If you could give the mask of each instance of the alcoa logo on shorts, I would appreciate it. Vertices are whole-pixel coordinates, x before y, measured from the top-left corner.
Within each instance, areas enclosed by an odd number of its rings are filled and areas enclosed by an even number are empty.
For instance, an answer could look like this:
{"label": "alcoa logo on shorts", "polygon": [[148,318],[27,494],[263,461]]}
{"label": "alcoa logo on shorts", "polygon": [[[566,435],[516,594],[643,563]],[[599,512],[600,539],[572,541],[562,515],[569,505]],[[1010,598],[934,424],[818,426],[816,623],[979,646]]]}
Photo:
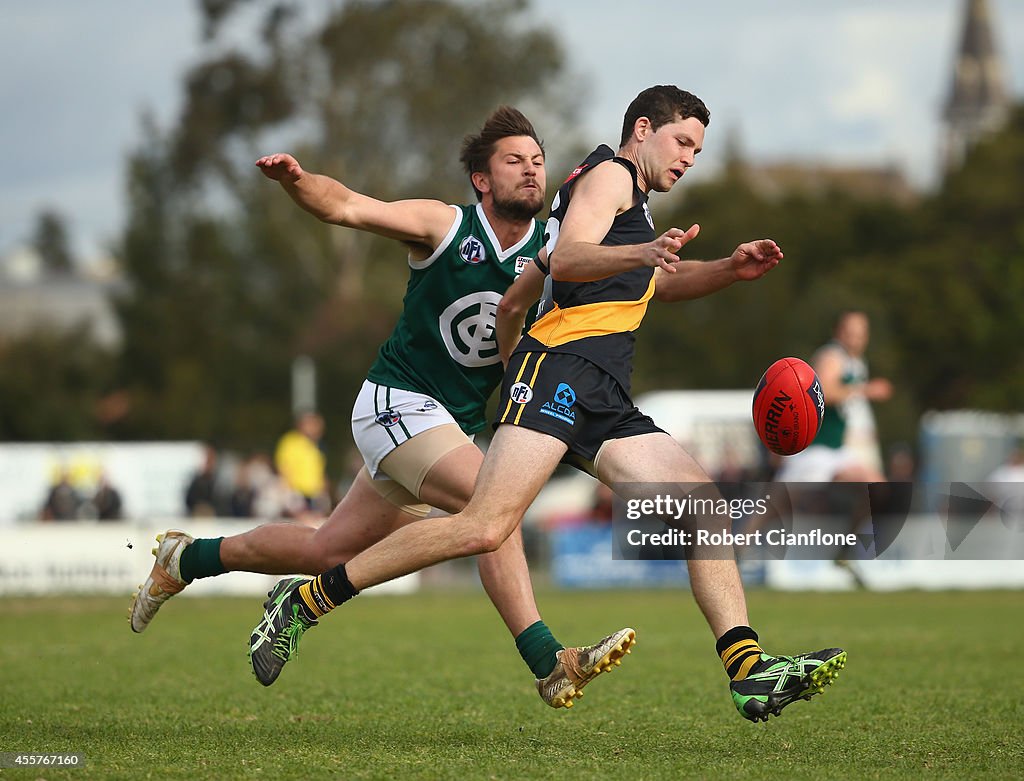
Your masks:
{"label": "alcoa logo on shorts", "polygon": [[575,414],[572,408],[576,400],[576,393],[568,384],[563,382],[558,385],[552,400],[544,403],[539,413],[548,415],[571,425],[575,425]]}

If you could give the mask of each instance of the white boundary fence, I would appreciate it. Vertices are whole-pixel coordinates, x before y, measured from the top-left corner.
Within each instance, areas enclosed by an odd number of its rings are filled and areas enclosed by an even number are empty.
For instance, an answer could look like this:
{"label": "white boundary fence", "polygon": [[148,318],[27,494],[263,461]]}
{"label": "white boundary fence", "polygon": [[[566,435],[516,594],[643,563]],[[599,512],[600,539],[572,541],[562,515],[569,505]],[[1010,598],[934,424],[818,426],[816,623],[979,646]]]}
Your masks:
{"label": "white boundary fence", "polygon": [[[0,527],[0,595],[23,594],[105,594],[130,596],[148,574],[153,562],[151,550],[156,544],[154,537],[170,528],[182,528],[197,537],[231,536],[253,528],[254,521],[170,519],[148,523],[112,522],[67,522]],[[241,595],[264,595],[282,576],[240,572],[234,572],[219,577],[197,580],[183,592],[183,596]],[[373,593],[408,593],[418,588],[419,578],[416,574],[369,590]]]}

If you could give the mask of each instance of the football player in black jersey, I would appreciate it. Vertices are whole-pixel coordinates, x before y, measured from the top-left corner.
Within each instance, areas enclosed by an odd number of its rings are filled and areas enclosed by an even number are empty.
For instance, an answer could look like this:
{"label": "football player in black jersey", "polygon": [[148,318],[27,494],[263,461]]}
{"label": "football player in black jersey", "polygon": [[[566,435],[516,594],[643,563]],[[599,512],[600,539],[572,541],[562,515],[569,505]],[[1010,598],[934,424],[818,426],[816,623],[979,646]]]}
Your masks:
{"label": "football player in black jersey", "polygon": [[[546,246],[550,273],[537,320],[511,356],[499,399],[496,431],[468,506],[454,517],[422,520],[416,529],[402,529],[313,581],[332,607],[350,599],[362,589],[445,560],[496,550],[514,530],[558,464],[564,460],[592,473],[621,494],[635,491],[641,497],[653,484],[698,483],[704,496],[717,495],[709,477],[687,451],[634,406],[629,394],[634,336],[651,299],[677,301],[707,296],[736,282],[757,280],[777,265],[784,255],[770,238],[742,244],[728,257],[710,261],[680,260],[676,254],[699,233],[698,226],[657,232],[646,202],[650,191],[668,192],[693,164],[703,145],[710,114],[701,99],[674,86],[655,86],[641,92],[626,110],[618,152],[602,145],[573,171],[553,201]],[[821,692],[845,664],[846,653],[836,648],[789,657],[764,654],[747,616],[744,592],[731,547],[703,552],[688,561],[692,591],[715,637],[737,710],[750,721],[766,720],[792,702]],[[530,272],[505,295],[529,298],[540,275]],[[306,603],[298,607],[314,612],[320,608]]]}

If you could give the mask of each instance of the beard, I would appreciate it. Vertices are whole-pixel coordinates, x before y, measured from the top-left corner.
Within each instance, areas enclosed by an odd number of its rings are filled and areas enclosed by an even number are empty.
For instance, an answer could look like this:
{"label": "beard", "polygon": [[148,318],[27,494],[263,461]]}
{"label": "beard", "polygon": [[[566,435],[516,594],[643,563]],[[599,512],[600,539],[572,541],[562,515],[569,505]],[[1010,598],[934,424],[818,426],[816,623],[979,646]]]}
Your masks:
{"label": "beard", "polygon": [[527,221],[534,218],[543,208],[543,196],[539,190],[526,190],[509,195],[495,193],[493,207],[496,214],[504,219],[512,221]]}

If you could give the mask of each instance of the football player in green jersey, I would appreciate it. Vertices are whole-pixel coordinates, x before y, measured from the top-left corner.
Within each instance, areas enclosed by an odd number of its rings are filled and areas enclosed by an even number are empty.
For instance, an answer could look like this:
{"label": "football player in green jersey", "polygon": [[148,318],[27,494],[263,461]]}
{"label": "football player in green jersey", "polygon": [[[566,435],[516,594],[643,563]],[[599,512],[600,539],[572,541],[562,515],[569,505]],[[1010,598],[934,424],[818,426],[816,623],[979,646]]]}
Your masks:
{"label": "football player in green jersey", "polygon": [[[516,109],[502,106],[487,119],[480,132],[464,139],[461,158],[477,197],[476,204],[455,206],[427,198],[387,202],[356,192],[332,177],[306,172],[291,154],[272,154],[255,162],[263,175],[279,183],[298,205],[323,221],[396,239],[407,248],[410,277],[403,313],[369,373],[353,410],[353,433],[366,465],[326,522],[316,530],[293,524],[267,524],[239,536],[199,540],[177,530],[161,535],[152,572],[132,601],[132,630],[142,632],[162,604],[194,579],[238,570],[277,574],[323,572],[427,514],[430,506],[456,513],[468,503],[483,456],[470,437],[486,425],[485,404],[504,373],[494,336],[494,314],[504,292],[542,247],[544,229],[534,217],[544,205],[546,184],[544,150],[530,121]],[[519,533],[498,550],[478,557],[481,580],[535,677],[540,696],[552,707],[570,706],[584,684],[619,661],[634,641],[633,629],[622,629],[592,646],[564,649],[541,620],[535,601]],[[266,637],[255,631],[251,643],[254,673],[265,686],[274,682],[308,624],[301,616],[289,616],[297,628],[255,657]],[[279,610],[281,601],[272,591],[266,611]]]}
{"label": "football player in green jersey", "polygon": [[[710,115],[702,100],[672,85],[657,85],[641,92],[625,111],[618,151],[601,144],[570,174],[552,203],[546,248],[550,270],[537,320],[512,352],[499,397],[497,427],[468,506],[454,518],[430,518],[417,530],[403,529],[305,584],[282,581],[276,590],[278,601],[258,625],[262,647],[285,648],[304,627],[293,615],[317,619],[366,588],[449,558],[493,551],[518,532],[522,518],[559,463],[566,462],[592,473],[626,500],[651,500],[653,485],[696,484],[702,498],[718,493],[706,472],[686,450],[633,404],[630,388],[635,335],[652,300],[669,303],[705,297],[734,284],[759,280],[783,259],[781,248],[770,238],[740,244],[729,257],[709,261],[681,260],[677,253],[698,235],[699,227],[671,228],[659,235],[647,203],[651,192],[669,192],[693,164],[702,148]],[[691,550],[687,560],[691,590],[715,638],[716,649],[730,680],[730,694],[739,713],[750,721],[762,721],[796,701],[822,692],[846,663],[846,653],[837,647],[790,657],[764,654],[757,633],[750,627],[743,588],[732,547],[712,545]],[[699,519],[720,528],[730,520],[710,513]]]}

